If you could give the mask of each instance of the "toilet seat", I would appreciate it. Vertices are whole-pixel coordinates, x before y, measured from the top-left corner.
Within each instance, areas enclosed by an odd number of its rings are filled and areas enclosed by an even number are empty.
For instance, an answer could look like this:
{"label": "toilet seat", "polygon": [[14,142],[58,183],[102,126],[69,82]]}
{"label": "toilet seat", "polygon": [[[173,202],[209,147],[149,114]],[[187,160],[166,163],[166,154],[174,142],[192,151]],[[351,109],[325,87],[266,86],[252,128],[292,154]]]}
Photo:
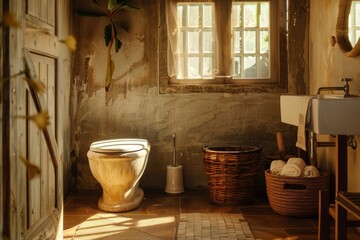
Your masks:
{"label": "toilet seat", "polygon": [[124,153],[135,152],[140,151],[149,147],[149,142],[145,139],[137,139],[123,138],[121,139],[112,139],[100,141],[95,142],[90,145],[90,150],[94,152],[103,153]]}

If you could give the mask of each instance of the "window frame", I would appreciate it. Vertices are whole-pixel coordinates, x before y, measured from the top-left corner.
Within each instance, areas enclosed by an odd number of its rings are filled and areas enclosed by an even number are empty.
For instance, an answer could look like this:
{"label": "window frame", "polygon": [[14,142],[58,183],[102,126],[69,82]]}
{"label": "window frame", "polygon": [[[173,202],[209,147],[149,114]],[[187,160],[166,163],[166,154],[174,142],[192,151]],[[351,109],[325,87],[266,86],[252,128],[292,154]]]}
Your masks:
{"label": "window frame", "polygon": [[[270,2],[275,2],[276,7],[275,11],[282,11],[275,15],[270,8],[271,13],[270,16],[277,16],[271,22],[276,21],[277,27],[269,26],[275,29],[275,41],[271,37],[271,41],[277,48],[274,54],[278,58],[274,61],[271,71],[276,71],[277,73],[274,79],[265,81],[262,79],[234,79],[231,77],[232,73],[232,37],[228,38],[224,37],[218,38],[218,46],[230,46],[226,48],[218,48],[218,58],[222,60],[219,63],[219,74],[213,80],[205,79],[183,79],[179,80],[169,77],[167,69],[168,64],[167,53],[167,28],[165,10],[165,0],[160,0],[160,6],[159,47],[159,93],[181,93],[218,92],[229,93],[252,92],[287,92],[288,86],[287,73],[288,69],[287,62],[287,42],[286,19],[286,0],[270,0]],[[232,1],[215,0],[215,8],[219,9],[215,11],[215,18],[220,18],[225,16],[232,9]],[[223,26],[218,26],[217,29],[222,29],[227,32],[223,35],[232,36],[231,15],[226,20],[222,22]],[[282,13],[283,19],[279,25],[279,19]],[[256,2],[261,2],[261,0],[257,0]],[[183,0],[180,2],[188,2]],[[281,2],[281,4],[276,3]]]}

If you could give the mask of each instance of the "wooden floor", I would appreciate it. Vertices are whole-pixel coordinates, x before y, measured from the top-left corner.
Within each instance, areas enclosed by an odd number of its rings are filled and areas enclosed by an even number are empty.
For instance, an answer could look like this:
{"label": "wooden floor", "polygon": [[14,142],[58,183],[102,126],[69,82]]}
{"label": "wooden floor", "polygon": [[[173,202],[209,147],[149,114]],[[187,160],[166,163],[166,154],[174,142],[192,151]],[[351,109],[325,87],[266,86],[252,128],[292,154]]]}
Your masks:
{"label": "wooden floor", "polygon": [[[140,221],[156,221],[153,219],[161,219],[163,228],[159,228],[159,225],[148,225],[147,228],[142,229],[142,234],[151,234],[158,237],[152,239],[175,239],[178,220],[180,213],[241,213],[245,218],[249,225],[255,239],[299,239],[304,240],[317,239],[317,218],[295,218],[285,217],[273,212],[265,199],[255,199],[251,205],[243,206],[222,206],[210,203],[207,190],[189,191],[179,195],[169,195],[162,191],[153,191],[145,190],[145,196],[142,205],[137,209],[133,211],[114,215],[103,212],[96,207],[100,192],[83,192],[71,193],[65,198],[64,219],[64,239],[91,239],[88,237],[80,238],[78,233],[74,238],[75,233],[81,231],[81,227],[86,226],[93,231],[92,235],[94,239],[118,239],[116,238],[95,238],[96,226],[89,227],[89,223],[96,224],[95,220],[100,213],[102,220],[104,216],[112,216],[121,217],[129,219],[138,219],[136,225],[133,221],[126,224],[133,226],[130,229],[134,230]],[[349,228],[348,239],[360,239],[360,234],[356,230]],[[111,230],[111,226],[102,222],[102,228],[107,227]],[[113,224],[115,228],[120,225]],[[169,219],[174,219],[172,223]],[[331,234],[333,237],[333,228]]]}

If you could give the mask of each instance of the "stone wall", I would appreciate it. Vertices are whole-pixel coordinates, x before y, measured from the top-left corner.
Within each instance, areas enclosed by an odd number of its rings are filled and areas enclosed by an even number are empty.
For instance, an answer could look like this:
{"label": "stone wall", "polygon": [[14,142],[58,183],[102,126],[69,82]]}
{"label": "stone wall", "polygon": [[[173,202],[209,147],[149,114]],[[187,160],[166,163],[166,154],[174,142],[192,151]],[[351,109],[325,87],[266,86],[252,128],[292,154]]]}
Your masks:
{"label": "stone wall", "polygon": [[[103,27],[106,21],[98,18],[90,19],[73,14],[74,31],[79,42],[79,49],[74,57],[71,104],[73,160],[72,159],[73,178],[78,189],[97,189],[99,186],[90,171],[86,155],[91,142],[110,138],[134,137],[148,139],[152,146],[148,164],[140,185],[146,188],[164,189],[165,185],[166,166],[170,164],[172,159],[172,134],[176,133],[177,139],[178,162],[184,166],[184,184],[186,189],[194,189],[200,187],[208,187],[203,168],[202,153],[202,145],[252,145],[259,144],[263,145],[262,162],[267,154],[276,151],[276,131],[283,131],[287,147],[293,146],[296,132],[295,128],[281,123],[280,118],[279,100],[281,93],[241,93],[237,94],[207,93],[159,94],[158,83],[158,1],[136,0],[131,3],[144,8],[143,12],[125,12],[120,17],[129,31],[121,33],[122,47],[118,54],[112,54],[116,64],[114,80],[109,92],[105,93],[104,84],[106,57],[106,50],[103,39]],[[302,75],[289,73],[290,92],[296,93],[300,81],[307,82],[306,68],[300,60],[301,65],[290,70],[295,72],[302,68]],[[292,64],[299,64],[299,58],[306,56],[306,43],[304,34],[299,34],[296,47],[303,50]],[[259,188],[264,189],[262,170],[259,175]],[[75,9],[90,1],[80,0],[75,3]],[[306,18],[303,23],[307,29]]]}

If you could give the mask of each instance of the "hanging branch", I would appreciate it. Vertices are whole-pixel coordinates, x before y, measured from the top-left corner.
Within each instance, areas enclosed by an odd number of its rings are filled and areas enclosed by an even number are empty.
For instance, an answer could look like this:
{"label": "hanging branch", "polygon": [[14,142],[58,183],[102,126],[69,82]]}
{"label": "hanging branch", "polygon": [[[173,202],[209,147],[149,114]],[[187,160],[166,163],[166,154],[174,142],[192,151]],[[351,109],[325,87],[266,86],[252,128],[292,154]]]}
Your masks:
{"label": "hanging branch", "polygon": [[109,91],[110,86],[115,68],[115,64],[112,58],[111,51],[114,45],[115,53],[116,53],[122,48],[122,43],[118,36],[118,31],[121,27],[120,22],[116,21],[115,17],[121,10],[130,11],[139,11],[144,9],[128,4],[127,1],[121,0],[108,0],[108,4],[106,10],[95,0],[91,1],[97,6],[97,10],[93,10],[89,11],[85,10],[77,10],[77,13],[82,16],[91,17],[105,17],[109,19],[109,24],[105,25],[104,30],[104,36],[105,44],[108,49],[107,54],[107,62],[105,80],[105,90]]}

